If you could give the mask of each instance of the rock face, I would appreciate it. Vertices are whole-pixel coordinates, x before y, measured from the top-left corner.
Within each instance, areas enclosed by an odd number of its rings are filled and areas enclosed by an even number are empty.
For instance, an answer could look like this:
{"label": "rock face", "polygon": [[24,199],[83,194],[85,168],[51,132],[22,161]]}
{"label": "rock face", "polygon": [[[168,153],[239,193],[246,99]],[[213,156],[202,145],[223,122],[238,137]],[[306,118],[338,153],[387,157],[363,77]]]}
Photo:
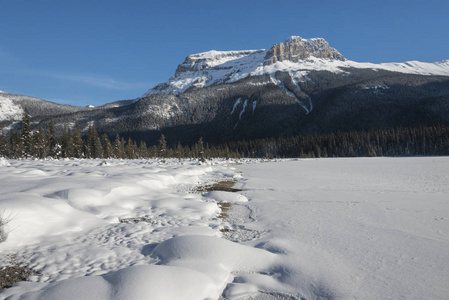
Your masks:
{"label": "rock face", "polygon": [[284,43],[276,44],[267,52],[265,59],[265,64],[273,64],[279,61],[285,61],[298,62],[312,56],[316,58],[345,61],[345,57],[335,49],[329,46],[329,43],[325,40],[321,38],[303,39],[298,36],[292,36],[285,41]]}

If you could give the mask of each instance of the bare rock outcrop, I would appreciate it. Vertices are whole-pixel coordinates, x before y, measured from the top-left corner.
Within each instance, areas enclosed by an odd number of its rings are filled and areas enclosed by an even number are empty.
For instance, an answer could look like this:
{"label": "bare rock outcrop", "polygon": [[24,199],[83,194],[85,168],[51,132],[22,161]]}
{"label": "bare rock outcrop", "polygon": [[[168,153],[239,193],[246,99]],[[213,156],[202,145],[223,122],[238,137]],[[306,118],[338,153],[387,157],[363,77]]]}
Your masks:
{"label": "bare rock outcrop", "polygon": [[297,36],[292,36],[283,43],[276,44],[267,51],[265,58],[265,65],[273,64],[279,61],[286,61],[297,62],[308,58],[312,56],[317,58],[330,59],[344,61],[346,60],[343,55],[339,53],[336,49],[330,47],[328,42],[322,38],[303,39]]}

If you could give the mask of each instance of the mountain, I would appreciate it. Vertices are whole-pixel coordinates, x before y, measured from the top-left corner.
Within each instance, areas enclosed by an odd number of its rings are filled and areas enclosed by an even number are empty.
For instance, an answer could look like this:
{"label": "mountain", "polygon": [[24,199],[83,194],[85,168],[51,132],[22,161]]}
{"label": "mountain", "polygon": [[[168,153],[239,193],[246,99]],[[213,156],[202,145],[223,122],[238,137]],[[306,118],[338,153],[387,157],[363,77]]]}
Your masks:
{"label": "mountain", "polygon": [[[355,62],[347,59],[322,38],[304,39],[294,35],[281,43],[274,45],[267,50],[213,51],[190,55],[178,66],[172,78],[152,88],[141,97],[133,100],[119,101],[93,108],[78,108],[45,104],[53,109],[41,109],[30,107],[33,102],[40,101],[26,99],[10,101],[19,108],[28,107],[33,121],[45,123],[52,117],[59,128],[78,126],[83,129],[95,124],[99,131],[112,135],[116,133],[154,144],[162,131],[169,142],[193,143],[203,136],[204,140],[215,143],[234,140],[341,131],[364,130],[402,126],[437,125],[449,125],[449,60],[432,63],[414,61],[402,63],[388,63],[376,64]],[[9,111],[15,110],[6,105]],[[6,125],[5,120],[0,125]]]}
{"label": "mountain", "polygon": [[338,74],[345,73],[347,68],[382,70],[411,74],[428,75],[440,75],[449,76],[449,60],[435,63],[424,63],[415,61],[402,63],[386,63],[382,64],[360,63],[348,60],[335,49],[330,47],[328,43],[322,38],[306,39],[296,36],[292,36],[283,43],[276,44],[268,50],[226,51],[210,51],[188,56],[183,63],[179,65],[174,75],[168,82],[160,84],[153,88],[143,95],[144,97],[157,94],[173,94],[178,95],[191,88],[201,88],[213,85],[236,82],[244,78],[259,76],[266,74],[273,78],[276,72],[288,72],[296,83],[303,81],[309,71],[327,71]]}

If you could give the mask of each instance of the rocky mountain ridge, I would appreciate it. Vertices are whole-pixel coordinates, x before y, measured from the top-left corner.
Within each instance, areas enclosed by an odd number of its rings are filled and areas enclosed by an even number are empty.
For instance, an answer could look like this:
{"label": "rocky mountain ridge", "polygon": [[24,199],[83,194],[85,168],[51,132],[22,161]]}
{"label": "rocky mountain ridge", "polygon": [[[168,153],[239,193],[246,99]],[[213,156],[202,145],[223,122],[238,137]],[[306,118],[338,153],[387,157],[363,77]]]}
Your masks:
{"label": "rocky mountain ridge", "polygon": [[218,51],[214,50],[197,54],[189,55],[178,67],[173,77],[167,82],[159,84],[146,92],[143,97],[160,94],[168,94],[179,95],[189,89],[202,88],[212,85],[235,82],[244,78],[267,74],[273,79],[276,72],[289,72],[296,82],[303,80],[309,71],[328,71],[334,73],[347,73],[349,69],[368,69],[383,70],[408,74],[449,76],[449,60],[432,63],[413,61],[401,63],[387,63],[377,64],[356,62],[348,60],[334,48],[330,47],[328,42],[321,38],[303,39],[298,36],[292,36],[283,43],[275,44],[268,50]]}

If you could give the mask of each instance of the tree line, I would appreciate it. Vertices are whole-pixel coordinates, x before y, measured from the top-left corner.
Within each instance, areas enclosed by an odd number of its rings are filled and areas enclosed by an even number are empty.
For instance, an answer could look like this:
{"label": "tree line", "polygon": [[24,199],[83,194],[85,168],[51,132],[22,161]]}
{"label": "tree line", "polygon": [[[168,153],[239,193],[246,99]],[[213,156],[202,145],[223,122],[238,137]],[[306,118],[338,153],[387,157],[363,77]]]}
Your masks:
{"label": "tree line", "polygon": [[169,146],[163,134],[152,145],[148,145],[143,141],[136,142],[130,138],[126,139],[117,134],[111,140],[107,134],[99,134],[94,127],[90,127],[83,133],[79,128],[67,129],[60,135],[56,135],[55,124],[51,121],[44,129],[41,125],[31,130],[30,117],[25,108],[19,129],[12,129],[0,135],[0,156],[11,158],[112,158],[127,159],[150,158],[197,158],[201,160],[214,157],[233,158],[285,158],[292,157],[305,158],[328,157],[359,157],[388,156],[449,155],[449,126],[433,126],[405,127],[355,132],[343,132],[315,135],[300,135],[289,137],[255,139],[211,145],[204,142],[202,137],[193,145],[183,145],[179,143]]}

